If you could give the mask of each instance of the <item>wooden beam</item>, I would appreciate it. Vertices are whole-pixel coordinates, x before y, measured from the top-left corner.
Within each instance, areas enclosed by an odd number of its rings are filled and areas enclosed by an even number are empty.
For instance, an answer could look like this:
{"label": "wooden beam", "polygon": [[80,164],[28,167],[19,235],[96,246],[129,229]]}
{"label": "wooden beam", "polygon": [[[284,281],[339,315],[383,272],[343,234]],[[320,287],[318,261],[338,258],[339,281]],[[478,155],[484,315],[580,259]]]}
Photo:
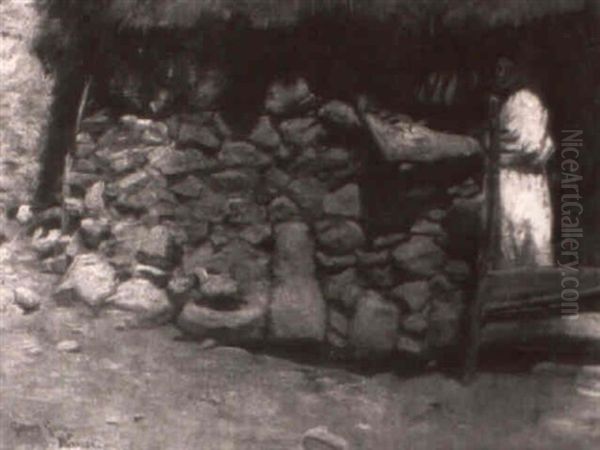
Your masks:
{"label": "wooden beam", "polygon": [[467,158],[482,153],[481,147],[478,141],[470,136],[454,134],[433,130],[419,123],[412,122],[407,118],[403,118],[394,122],[387,120],[376,114],[369,112],[361,112],[361,117],[371,134],[386,161],[393,162],[422,162],[429,163],[458,158]]}

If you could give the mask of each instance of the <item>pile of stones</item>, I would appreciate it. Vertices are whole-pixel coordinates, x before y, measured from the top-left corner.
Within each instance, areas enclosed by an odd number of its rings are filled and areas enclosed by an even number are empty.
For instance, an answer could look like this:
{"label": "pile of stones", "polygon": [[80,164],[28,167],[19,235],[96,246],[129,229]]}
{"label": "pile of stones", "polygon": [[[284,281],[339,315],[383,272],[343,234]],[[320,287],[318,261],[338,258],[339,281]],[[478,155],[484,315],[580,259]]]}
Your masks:
{"label": "pile of stones", "polygon": [[[391,213],[415,218],[408,227],[384,233],[369,230],[362,185],[365,171],[365,153],[377,151],[333,138],[361,127],[353,106],[337,100],[325,101],[314,96],[302,79],[290,84],[274,83],[265,101],[264,111],[253,129],[243,136],[231,130],[218,110],[173,114],[159,121],[128,115],[114,119],[104,110],[83,119],[67,176],[68,195],[64,200],[68,231],[34,232],[33,242],[47,271],[64,274],[53,298],[63,305],[81,301],[100,314],[112,314],[119,327],[157,325],[172,321],[187,335],[236,345],[302,343],[331,346],[343,353],[359,357],[385,356],[397,351],[427,358],[436,350],[456,344],[471,270],[468,257],[452,250],[458,241],[472,242],[475,235],[464,223],[477,221],[481,191],[474,175],[465,176],[432,200],[422,202],[418,214],[400,209]],[[398,171],[411,170],[412,165],[400,162]]]}

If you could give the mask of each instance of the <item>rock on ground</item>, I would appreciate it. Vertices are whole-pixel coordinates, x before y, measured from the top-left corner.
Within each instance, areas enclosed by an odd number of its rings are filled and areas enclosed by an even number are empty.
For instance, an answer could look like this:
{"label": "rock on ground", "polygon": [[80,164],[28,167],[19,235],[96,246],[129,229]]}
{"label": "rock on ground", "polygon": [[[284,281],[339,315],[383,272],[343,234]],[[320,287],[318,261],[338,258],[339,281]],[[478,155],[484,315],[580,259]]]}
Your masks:
{"label": "rock on ground", "polygon": [[116,293],[107,299],[107,304],[112,306],[117,309],[134,313],[136,321],[135,325],[156,325],[165,323],[170,320],[174,309],[167,296],[166,292],[156,287],[148,280],[139,278],[135,278],[127,281],[118,286]]}
{"label": "rock on ground", "polygon": [[116,288],[117,283],[115,271],[110,264],[99,255],[91,253],[76,256],[69,269],[56,289],[54,293],[54,299],[60,303],[71,303],[75,301],[81,301],[92,307],[98,307],[102,305],[108,296],[112,294]]}
{"label": "rock on ground", "polygon": [[384,300],[381,295],[374,291],[367,291],[362,298],[358,300],[355,314],[350,324],[349,337],[350,342],[356,350],[357,354],[361,356],[379,355],[391,352],[396,345],[399,314],[397,307],[393,304]]}

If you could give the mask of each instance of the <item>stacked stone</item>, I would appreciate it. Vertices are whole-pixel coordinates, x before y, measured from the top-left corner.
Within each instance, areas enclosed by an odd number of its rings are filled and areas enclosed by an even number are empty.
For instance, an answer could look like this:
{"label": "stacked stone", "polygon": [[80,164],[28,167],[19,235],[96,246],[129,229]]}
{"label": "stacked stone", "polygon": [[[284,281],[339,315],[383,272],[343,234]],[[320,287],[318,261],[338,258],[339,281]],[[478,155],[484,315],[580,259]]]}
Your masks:
{"label": "stacked stone", "polygon": [[[479,191],[474,181],[448,189],[446,205],[433,205],[407,230],[380,236],[366,236],[360,182],[363,149],[335,143],[332,133],[357,128],[360,123],[352,107],[342,102],[317,100],[303,79],[290,84],[275,83],[270,89],[262,115],[249,133],[238,136],[226,124],[217,111],[173,115],[160,122],[126,115],[116,121],[101,112],[84,120],[68,175],[69,196],[64,200],[75,230],[64,246],[68,259],[75,258],[55,296],[65,302],[81,300],[96,309],[111,311],[132,324],[162,323],[174,319],[179,328],[198,339],[213,339],[238,345],[305,342],[324,343],[359,357],[384,356],[398,350],[424,356],[430,348],[455,342],[458,319],[464,305],[463,284],[470,274],[467,263],[448,254],[444,219],[449,211],[463,207]],[[97,293],[90,293],[83,280],[95,271],[89,267],[96,267]]]}

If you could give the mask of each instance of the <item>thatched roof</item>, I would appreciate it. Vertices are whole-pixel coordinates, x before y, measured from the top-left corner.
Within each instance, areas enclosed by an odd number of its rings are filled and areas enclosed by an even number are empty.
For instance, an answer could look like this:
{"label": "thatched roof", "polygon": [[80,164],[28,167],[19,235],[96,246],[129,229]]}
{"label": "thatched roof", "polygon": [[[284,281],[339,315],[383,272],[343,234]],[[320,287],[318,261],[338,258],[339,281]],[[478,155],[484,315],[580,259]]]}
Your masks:
{"label": "thatched roof", "polygon": [[203,18],[217,18],[226,19],[235,14],[241,14],[249,17],[253,25],[260,28],[283,27],[292,25],[300,19],[308,16],[339,9],[354,14],[360,14],[383,20],[394,19],[402,26],[421,26],[436,18],[442,26],[459,27],[469,24],[489,28],[505,25],[518,26],[546,16],[581,11],[598,0],[112,0],[107,11],[109,17],[127,27],[144,28],[156,26],[182,28],[192,26]]}

